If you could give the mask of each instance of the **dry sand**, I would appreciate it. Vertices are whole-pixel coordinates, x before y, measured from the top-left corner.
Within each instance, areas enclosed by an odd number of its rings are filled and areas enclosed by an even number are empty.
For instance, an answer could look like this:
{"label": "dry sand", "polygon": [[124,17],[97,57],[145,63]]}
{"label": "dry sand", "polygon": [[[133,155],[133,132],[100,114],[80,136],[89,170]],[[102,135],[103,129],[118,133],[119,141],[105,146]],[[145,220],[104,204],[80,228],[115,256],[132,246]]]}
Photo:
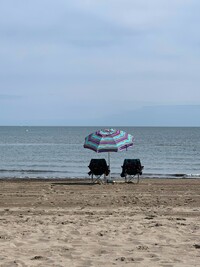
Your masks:
{"label": "dry sand", "polygon": [[140,184],[130,184],[120,183],[103,185],[93,184],[85,180],[50,180],[46,181],[32,180],[0,180],[0,266],[4,267],[25,266],[38,266],[42,267],[61,266],[69,267],[110,266],[151,266],[155,267],[188,266],[200,266],[200,179],[142,179]]}

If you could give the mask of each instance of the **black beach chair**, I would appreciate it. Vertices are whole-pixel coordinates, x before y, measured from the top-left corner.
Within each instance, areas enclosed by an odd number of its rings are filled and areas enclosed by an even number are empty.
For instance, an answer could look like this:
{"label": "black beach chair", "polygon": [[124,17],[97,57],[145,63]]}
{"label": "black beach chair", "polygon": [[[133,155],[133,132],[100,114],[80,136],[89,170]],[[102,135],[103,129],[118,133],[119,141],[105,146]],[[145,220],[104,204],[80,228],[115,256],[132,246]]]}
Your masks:
{"label": "black beach chair", "polygon": [[102,182],[101,177],[103,176],[105,182],[105,178],[109,173],[110,171],[105,159],[91,159],[89,166],[88,166],[90,170],[88,173],[91,178],[93,183],[98,182]]}
{"label": "black beach chair", "polygon": [[137,178],[136,183],[140,183],[139,182],[140,175],[142,175],[142,171],[144,167],[144,166],[141,165],[140,159],[125,159],[123,164],[122,169],[121,177],[123,177],[125,178],[125,182],[131,182],[132,179]]}

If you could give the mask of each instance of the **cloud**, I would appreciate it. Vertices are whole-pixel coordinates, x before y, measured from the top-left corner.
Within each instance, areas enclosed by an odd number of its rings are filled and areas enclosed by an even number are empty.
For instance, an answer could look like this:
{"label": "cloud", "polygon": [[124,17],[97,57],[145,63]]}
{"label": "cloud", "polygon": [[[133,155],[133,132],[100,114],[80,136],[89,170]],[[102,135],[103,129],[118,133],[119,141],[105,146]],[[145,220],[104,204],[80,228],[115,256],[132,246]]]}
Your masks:
{"label": "cloud", "polygon": [[[180,105],[199,104],[200,95],[199,88],[199,69],[200,57],[198,28],[200,21],[199,13],[200,3],[196,0],[186,0],[164,1],[154,0],[150,1],[142,0],[104,0],[100,1],[82,0],[67,1],[63,0],[54,1],[50,0],[37,1],[13,0],[1,2],[0,17],[0,95],[1,103],[7,103],[0,109],[10,114],[10,120],[19,113],[22,118],[36,122],[40,115],[46,121],[54,123],[62,117],[62,123],[69,123],[69,117],[65,118],[61,115],[74,113],[74,123],[91,122],[86,119],[90,113],[93,123],[107,121],[107,115],[114,116],[118,110],[120,115],[130,107],[137,111],[138,116],[143,123],[153,122],[153,119],[146,120],[150,113],[156,117],[155,109],[141,109],[149,103],[153,105]],[[125,122],[123,116],[119,115],[117,122]],[[168,117],[173,117],[172,113],[168,112]],[[133,117],[128,116],[130,123]],[[96,122],[94,116],[99,116]],[[104,111],[99,115],[99,110]],[[16,99],[16,105],[12,104]],[[54,117],[54,121],[50,119]]]}
{"label": "cloud", "polygon": [[[178,21],[178,18],[181,14],[182,9],[189,5],[188,1],[156,1],[146,2],[148,1],[133,1],[127,0],[123,1],[72,1],[74,2],[58,1],[55,6],[54,1],[47,1],[45,0],[41,2],[37,1],[32,2],[18,1],[18,4],[12,1],[7,1],[2,6],[0,13],[0,23],[4,26],[0,28],[1,40],[12,47],[13,41],[15,45],[21,44],[23,48],[26,43],[26,49],[30,49],[33,46],[44,47],[46,44],[46,48],[53,45],[70,45],[79,47],[84,49],[87,48],[107,46],[123,44],[123,42],[129,42],[137,47],[136,41],[140,41],[139,46],[149,49],[153,46],[156,32],[158,35],[169,30],[173,32],[172,23]],[[149,48],[146,43],[149,42]],[[45,53],[44,49],[41,50]]]}
{"label": "cloud", "polygon": [[[89,46],[87,47],[95,46],[110,45],[111,42],[118,42],[121,37],[134,34],[138,30],[126,29],[128,28],[116,24],[100,16],[96,16],[95,14],[76,8],[69,4],[65,4],[61,1],[56,5],[53,14],[52,10],[54,6],[50,0],[48,3],[48,9],[45,4],[45,1],[37,5],[36,1],[34,5],[25,3],[21,4],[21,9],[15,5],[9,8],[11,20],[4,15],[0,18],[0,22],[5,26],[0,29],[1,38],[4,42],[13,40],[17,43],[25,43],[30,46],[33,41],[37,44],[68,44],[79,45],[83,47]],[[45,12],[46,8],[51,11],[48,14]],[[62,4],[59,9],[59,3],[63,3]]]}

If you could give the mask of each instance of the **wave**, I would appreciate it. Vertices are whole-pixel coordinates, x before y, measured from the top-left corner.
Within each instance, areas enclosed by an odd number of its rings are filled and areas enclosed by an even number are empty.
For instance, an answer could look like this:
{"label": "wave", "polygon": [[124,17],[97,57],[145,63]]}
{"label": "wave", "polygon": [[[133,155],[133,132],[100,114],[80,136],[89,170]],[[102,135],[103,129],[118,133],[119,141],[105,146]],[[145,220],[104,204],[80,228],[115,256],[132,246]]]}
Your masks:
{"label": "wave", "polygon": [[[54,170],[28,169],[0,169],[0,179],[3,178],[7,179],[10,178],[31,178],[48,179],[52,178],[56,179],[69,178],[89,178],[88,173],[80,170],[74,169],[73,171],[72,169],[68,170]],[[167,179],[176,178],[176,179],[180,178],[200,178],[200,174],[194,173],[187,174],[185,173],[158,173],[151,172],[147,173],[143,173],[141,177],[142,178],[147,178],[151,179],[156,178],[163,178]],[[121,173],[116,172],[112,172],[111,175],[114,179],[119,180],[121,179],[120,174]]]}
{"label": "wave", "polygon": [[16,174],[16,172],[21,173],[67,173],[68,171],[49,170],[42,170],[26,169],[0,169],[0,173],[4,172],[11,173],[15,172]]}
{"label": "wave", "polygon": [[184,178],[200,178],[200,174],[186,174]]}
{"label": "wave", "polygon": [[176,173],[167,173],[163,174],[159,173],[144,173],[142,176],[145,178],[170,178],[168,179],[173,178],[200,178],[200,174],[192,174]]}

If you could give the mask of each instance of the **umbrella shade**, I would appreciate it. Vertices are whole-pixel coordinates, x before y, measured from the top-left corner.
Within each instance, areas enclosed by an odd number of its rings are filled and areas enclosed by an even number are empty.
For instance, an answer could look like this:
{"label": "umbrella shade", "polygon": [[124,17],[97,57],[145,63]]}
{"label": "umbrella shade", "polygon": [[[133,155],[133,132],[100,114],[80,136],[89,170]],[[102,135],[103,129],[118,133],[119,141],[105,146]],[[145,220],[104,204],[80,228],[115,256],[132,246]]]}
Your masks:
{"label": "umbrella shade", "polygon": [[[124,150],[131,146],[133,146],[133,142],[134,140],[133,136],[121,130],[109,129],[103,129],[105,130],[100,130],[96,132],[92,133],[85,138],[84,148],[87,148],[92,150],[98,153],[103,152],[108,152],[108,163],[110,169],[110,152],[116,152]],[[110,171],[109,173],[109,178],[110,176]]]}
{"label": "umbrella shade", "polygon": [[128,148],[128,147],[133,146],[133,142],[134,140],[133,136],[121,130],[109,129],[103,129],[105,130],[100,130],[96,132],[92,133],[85,138],[84,148],[87,148],[92,150],[98,153],[101,152],[116,152],[121,151]]}

